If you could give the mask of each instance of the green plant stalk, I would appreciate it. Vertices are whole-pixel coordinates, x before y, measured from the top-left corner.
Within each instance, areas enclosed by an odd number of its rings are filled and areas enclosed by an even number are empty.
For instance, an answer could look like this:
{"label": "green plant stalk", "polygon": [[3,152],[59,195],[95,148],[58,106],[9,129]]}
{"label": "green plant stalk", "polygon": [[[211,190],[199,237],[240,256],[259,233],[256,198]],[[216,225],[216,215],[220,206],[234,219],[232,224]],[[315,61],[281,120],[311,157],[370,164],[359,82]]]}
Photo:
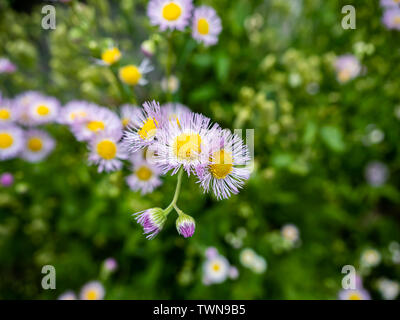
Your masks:
{"label": "green plant stalk", "polygon": [[182,167],[181,167],[178,172],[178,176],[177,183],[175,191],[174,196],[171,202],[165,210],[164,209],[166,217],[172,210],[174,207],[177,211],[179,215],[181,211],[176,205],[176,203],[179,197],[181,186],[183,171],[184,171]]}
{"label": "green plant stalk", "polygon": [[172,31],[168,36],[168,50],[167,55],[166,72],[167,92],[167,102],[172,102],[172,93],[170,90],[169,84],[169,80],[171,75],[172,65],[173,54],[172,35]]}

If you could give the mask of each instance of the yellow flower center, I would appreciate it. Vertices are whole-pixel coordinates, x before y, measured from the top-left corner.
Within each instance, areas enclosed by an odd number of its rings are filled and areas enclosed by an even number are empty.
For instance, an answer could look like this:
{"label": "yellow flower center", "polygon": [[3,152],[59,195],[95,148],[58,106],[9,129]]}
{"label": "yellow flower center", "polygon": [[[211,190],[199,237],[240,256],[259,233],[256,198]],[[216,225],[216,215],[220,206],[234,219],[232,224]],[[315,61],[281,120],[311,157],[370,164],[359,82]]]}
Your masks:
{"label": "yellow flower center", "polygon": [[222,150],[216,151],[213,155],[211,161],[214,163],[210,165],[210,171],[213,176],[218,179],[224,179],[228,174],[232,172],[233,166],[233,164],[232,153]]}
{"label": "yellow flower center", "polygon": [[139,135],[142,140],[145,140],[154,136],[156,132],[157,126],[158,124],[156,120],[149,117],[138,132]]}
{"label": "yellow flower center", "polygon": [[0,119],[2,120],[6,120],[10,119],[11,115],[10,111],[7,109],[0,109]]}
{"label": "yellow flower center", "polygon": [[163,8],[162,14],[165,19],[169,21],[173,21],[177,20],[180,16],[182,12],[181,7],[177,4],[173,2],[171,2],[166,5]]}
{"label": "yellow flower center", "polygon": [[395,25],[400,24],[400,16],[398,16],[394,18],[394,23],[397,24]]}
{"label": "yellow flower center", "polygon": [[134,65],[129,65],[123,67],[119,69],[119,76],[121,80],[122,81],[127,84],[131,85],[135,85],[138,83],[142,76],[138,68]]}
{"label": "yellow flower center", "polygon": [[123,118],[122,121],[122,125],[125,127],[129,125],[130,121],[130,119],[128,118]]}
{"label": "yellow flower center", "polygon": [[101,121],[91,121],[87,123],[87,127],[90,131],[94,132],[98,132],[98,131],[106,129],[105,128],[105,126],[103,122]]}
{"label": "yellow flower center", "polygon": [[48,113],[49,115],[50,109],[45,105],[39,105],[37,108],[37,113],[41,116],[46,116]]}
{"label": "yellow flower center", "polygon": [[218,272],[220,269],[221,268],[219,264],[215,263],[214,263],[212,267],[213,271]]}
{"label": "yellow flower center", "polygon": [[198,25],[197,26],[198,32],[202,35],[207,35],[209,32],[209,25],[208,21],[204,18],[200,18],[198,21]]}
{"label": "yellow flower center", "polygon": [[102,53],[101,58],[104,62],[110,65],[111,65],[120,60],[121,56],[121,51],[120,53],[119,49],[114,47],[114,48],[107,49]]}
{"label": "yellow flower center", "polygon": [[183,133],[176,137],[173,146],[173,150],[176,157],[181,160],[194,160],[201,151],[201,143],[202,141],[200,135],[195,133],[189,134]]}
{"label": "yellow flower center", "polygon": [[350,72],[348,70],[344,69],[339,72],[338,77],[341,82],[345,82],[349,80],[350,78]]}
{"label": "yellow flower center", "polygon": [[140,168],[136,170],[136,174],[139,180],[146,181],[147,181],[152,177],[153,173],[149,168],[145,166],[138,167]]}
{"label": "yellow flower center", "polygon": [[349,300],[362,300],[360,295],[357,293],[352,293],[351,295],[350,293]]}
{"label": "yellow flower center", "polygon": [[27,145],[30,150],[34,152],[37,152],[41,150],[43,145],[43,144],[41,139],[37,137],[33,137],[29,139]]}
{"label": "yellow flower center", "polygon": [[98,295],[97,296],[97,291],[95,290],[89,290],[86,295],[86,298],[89,300],[96,300]]}
{"label": "yellow flower center", "polygon": [[111,159],[115,158],[117,152],[117,148],[116,144],[112,141],[108,140],[103,140],[97,144],[97,153],[103,158],[107,160],[111,160]]}
{"label": "yellow flower center", "polygon": [[70,116],[71,120],[74,120],[79,117],[83,118],[87,116],[86,112],[82,111],[74,111],[76,112],[71,112]]}
{"label": "yellow flower center", "polygon": [[14,140],[13,139],[12,135],[11,135],[8,133],[0,133],[0,148],[2,149],[6,149],[12,146]]}

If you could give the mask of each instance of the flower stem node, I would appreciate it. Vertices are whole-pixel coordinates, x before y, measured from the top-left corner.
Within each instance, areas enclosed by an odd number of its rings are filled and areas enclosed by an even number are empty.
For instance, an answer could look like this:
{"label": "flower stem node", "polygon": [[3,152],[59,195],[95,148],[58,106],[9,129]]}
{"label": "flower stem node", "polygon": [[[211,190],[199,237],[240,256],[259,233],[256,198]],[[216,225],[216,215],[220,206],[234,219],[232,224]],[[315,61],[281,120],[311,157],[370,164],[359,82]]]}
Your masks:
{"label": "flower stem node", "polygon": [[178,233],[184,237],[185,238],[192,237],[195,231],[195,222],[194,218],[190,216],[185,214],[181,211],[179,210],[178,212],[179,216],[176,221],[176,226]]}
{"label": "flower stem node", "polygon": [[154,238],[162,229],[166,221],[166,214],[164,210],[160,208],[152,208],[133,214],[136,215],[136,220],[143,228],[145,234],[147,234],[146,238],[150,240]]}

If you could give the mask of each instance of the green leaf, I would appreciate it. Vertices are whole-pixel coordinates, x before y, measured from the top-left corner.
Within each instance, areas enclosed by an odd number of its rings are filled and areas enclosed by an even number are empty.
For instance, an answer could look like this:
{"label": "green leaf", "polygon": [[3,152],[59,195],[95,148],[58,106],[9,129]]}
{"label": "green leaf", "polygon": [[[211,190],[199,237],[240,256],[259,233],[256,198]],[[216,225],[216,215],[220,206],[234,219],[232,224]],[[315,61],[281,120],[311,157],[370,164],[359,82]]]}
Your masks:
{"label": "green leaf", "polygon": [[339,128],[338,127],[330,126],[324,126],[321,130],[321,136],[323,141],[332,151],[339,152],[343,152],[345,149],[345,144],[343,140],[343,136]]}

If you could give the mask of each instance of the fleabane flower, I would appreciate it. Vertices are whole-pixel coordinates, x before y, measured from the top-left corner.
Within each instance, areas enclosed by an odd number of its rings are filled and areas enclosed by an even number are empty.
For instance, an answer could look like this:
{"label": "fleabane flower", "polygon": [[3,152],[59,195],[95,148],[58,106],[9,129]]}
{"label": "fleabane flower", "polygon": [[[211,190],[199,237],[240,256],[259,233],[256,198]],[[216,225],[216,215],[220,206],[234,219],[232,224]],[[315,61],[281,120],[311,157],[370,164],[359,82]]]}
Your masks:
{"label": "fleabane flower", "polygon": [[366,267],[368,268],[378,266],[381,261],[381,254],[376,249],[370,248],[365,250],[364,250],[361,255],[360,262],[361,262],[361,266]]}
{"label": "fleabane flower", "polygon": [[109,132],[105,132],[97,136],[91,141],[90,146],[89,163],[98,165],[98,173],[105,171],[107,172],[119,170],[122,168],[123,164],[122,160],[127,159],[127,154],[123,146],[119,141],[120,137],[119,133],[114,134]]}
{"label": "fleabane flower", "polygon": [[159,208],[152,208],[133,214],[136,215],[136,220],[143,228],[144,232],[147,236],[145,237],[149,240],[153,239],[163,228],[166,221],[166,217],[163,209]]}
{"label": "fleabane flower", "polygon": [[336,60],[334,65],[336,70],[337,76],[338,81],[342,83],[348,82],[349,81],[355,78],[360,74],[361,70],[361,65],[359,61],[355,56],[350,54],[346,54],[346,55],[339,56]]}
{"label": "fleabane flower", "polygon": [[380,3],[382,7],[399,7],[400,5],[400,0],[381,0]]}
{"label": "fleabane flower", "polygon": [[163,122],[162,116],[159,103],[155,101],[150,102],[145,102],[135,118],[137,119],[132,119],[132,123],[129,127],[124,133],[124,142],[126,145],[128,150],[133,153],[150,145],[153,143],[157,132]]}
{"label": "fleabane flower", "polygon": [[121,106],[120,107],[120,114],[121,122],[124,128],[126,128],[130,126],[134,123],[135,119],[139,114],[140,113],[140,109],[136,106],[134,106],[129,104],[125,104]]}
{"label": "fleabane flower", "polygon": [[165,173],[171,170],[174,175],[182,166],[189,176],[198,166],[207,164],[209,160],[209,151],[213,143],[212,139],[219,129],[219,125],[211,123],[210,119],[200,114],[190,112],[179,115],[179,121],[167,121],[164,127],[157,134],[157,140],[152,147],[157,151],[155,157],[155,162],[162,170]]}
{"label": "fleabane flower", "polygon": [[122,125],[120,120],[118,116],[113,112],[106,108],[92,105],[86,110],[88,114],[84,122],[74,124],[71,129],[78,141],[88,141],[105,132],[114,134],[120,138],[122,135]]}
{"label": "fleabane flower", "polygon": [[209,155],[209,163],[205,165],[201,165],[196,168],[196,172],[199,178],[200,183],[205,192],[209,192],[210,188],[219,200],[229,198],[233,194],[237,194],[244,183],[250,176],[250,171],[248,167],[244,167],[250,159],[249,152],[247,146],[243,143],[242,139],[238,136],[225,129],[214,133],[212,137],[212,141],[219,141],[219,143],[213,143]]}
{"label": "fleabane flower", "polygon": [[180,103],[174,102],[170,103],[166,103],[161,106],[161,110],[165,119],[168,119],[168,121],[173,122],[175,121],[179,126],[180,124],[179,118],[181,118],[185,117],[191,113],[190,109],[186,106]]}
{"label": "fleabane flower", "polygon": [[54,148],[55,144],[55,140],[46,132],[42,130],[36,129],[29,129],[25,134],[25,146],[22,151],[21,157],[29,162],[37,162],[41,161],[47,157],[51,152]]}
{"label": "fleabane flower", "polygon": [[203,282],[207,284],[222,283],[227,279],[229,275],[230,265],[228,261],[224,256],[219,254],[209,259],[207,259],[203,265]]}
{"label": "fleabane flower", "polygon": [[71,126],[85,122],[90,114],[90,107],[96,107],[95,105],[85,101],[75,100],[68,102],[65,106],[61,108],[60,112],[59,123]]}
{"label": "fleabane flower", "polygon": [[120,51],[117,47],[111,47],[106,49],[102,52],[101,57],[102,62],[106,65],[112,65],[115,63],[119,61],[122,55]]}
{"label": "fleabane flower", "polygon": [[147,9],[147,14],[150,19],[150,23],[155,26],[159,26],[160,30],[164,31],[168,29],[172,30],[176,29],[182,31],[188,25],[191,16],[191,12],[193,8],[192,0],[150,0]]}
{"label": "fleabane flower", "polygon": [[7,99],[2,99],[0,95],[0,126],[1,126],[12,123],[16,118],[16,111],[11,100]]}
{"label": "fleabane flower", "polygon": [[160,176],[161,173],[159,168],[144,159],[142,159],[139,157],[135,157],[132,162],[133,166],[133,173],[125,178],[128,185],[132,191],[141,191],[141,194],[144,195],[152,192],[155,188],[159,187],[162,183]]}
{"label": "fleabane flower", "polygon": [[214,9],[208,6],[200,6],[194,10],[193,16],[192,29],[192,35],[194,39],[205,44],[207,46],[215,45],[218,41],[218,36],[222,30],[221,20]]}
{"label": "fleabane flower", "polygon": [[59,112],[60,104],[56,98],[44,96],[33,101],[29,106],[28,113],[29,111],[29,116],[36,125],[38,125],[52,122],[56,120]]}
{"label": "fleabane flower", "polygon": [[0,160],[5,160],[13,158],[17,156],[22,149],[24,144],[24,137],[23,130],[18,127],[13,125],[0,126]]}
{"label": "fleabane flower", "polygon": [[57,299],[60,300],[77,300],[77,296],[76,295],[73,291],[69,290],[65,292],[60,295]]}
{"label": "fleabane flower", "polygon": [[370,300],[371,298],[367,290],[360,288],[362,289],[344,289],[340,290],[338,296],[340,301],[341,300]]}
{"label": "fleabane flower", "polygon": [[84,285],[81,290],[80,295],[80,299],[83,300],[101,300],[103,299],[105,294],[105,290],[102,284],[98,281],[91,281]]}
{"label": "fleabane flower", "polygon": [[400,31],[400,8],[398,7],[389,7],[384,12],[382,20],[387,29],[392,29]]}
{"label": "fleabane flower", "polygon": [[16,68],[15,64],[14,64],[7,58],[0,58],[0,74],[5,73],[13,73],[15,72],[17,68]]}
{"label": "fleabane flower", "polygon": [[28,91],[23,93],[22,93],[15,97],[14,101],[14,105],[16,109],[17,117],[17,122],[20,124],[27,126],[31,126],[35,124],[35,123],[30,113],[30,107],[33,102],[45,98],[40,92],[34,91]]}
{"label": "fleabane flower", "polygon": [[121,67],[118,72],[119,78],[122,82],[128,85],[133,86],[140,85],[142,86],[147,84],[148,82],[144,77],[144,75],[152,71],[153,67],[148,59],[144,59],[139,66],[132,64]]}
{"label": "fleabane flower", "polygon": [[297,227],[293,224],[285,224],[281,229],[281,234],[285,240],[292,244],[296,243],[299,239],[299,231]]}
{"label": "fleabane flower", "polygon": [[192,237],[195,231],[195,220],[190,216],[183,213],[179,213],[179,216],[176,221],[176,228],[179,234],[183,236],[185,238]]}

